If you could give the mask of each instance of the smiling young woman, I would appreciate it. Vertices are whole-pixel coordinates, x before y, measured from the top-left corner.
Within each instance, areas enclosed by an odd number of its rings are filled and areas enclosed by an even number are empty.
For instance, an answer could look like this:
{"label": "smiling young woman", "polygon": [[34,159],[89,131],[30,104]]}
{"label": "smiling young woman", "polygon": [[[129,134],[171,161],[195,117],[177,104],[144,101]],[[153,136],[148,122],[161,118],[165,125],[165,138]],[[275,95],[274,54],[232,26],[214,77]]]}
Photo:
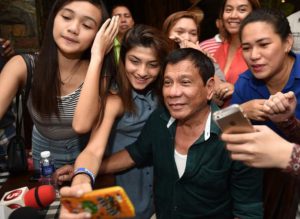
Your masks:
{"label": "smiling young woman", "polygon": [[[56,0],[49,16],[45,32],[45,36],[39,54],[36,58],[31,91],[28,100],[27,106],[33,120],[34,124],[32,136],[32,149],[34,165],[35,170],[39,170],[39,165],[40,151],[49,150],[55,159],[56,168],[68,163],[73,163],[78,155],[85,145],[88,139],[89,135],[79,135],[72,129],[72,122],[75,109],[79,96],[82,90],[82,85],[86,75],[89,70],[95,67],[90,63],[94,63],[96,58],[100,58],[101,63],[97,65],[99,72],[115,75],[114,63],[109,61],[113,54],[109,52],[112,42],[111,38],[116,35],[118,23],[118,19],[114,18],[110,24],[104,22],[109,18],[102,0]],[[21,56],[15,56],[4,67],[0,77],[0,119],[18,91],[23,89],[26,85],[27,71],[26,65]],[[96,57],[91,54],[91,48],[96,35],[102,41],[102,57]],[[109,84],[110,76],[102,79],[99,83],[103,90],[107,90],[106,84]],[[105,94],[101,96],[105,99]]]}
{"label": "smiling young woman", "polygon": [[219,65],[225,76],[226,82],[223,82],[216,80],[215,95],[216,100],[221,103],[225,101],[225,102],[229,102],[231,97],[234,90],[234,85],[240,74],[244,72],[248,68],[246,64],[242,55],[241,43],[238,35],[241,23],[246,16],[252,11],[260,7],[259,0],[224,0],[220,11],[220,15],[226,34],[226,40],[222,42],[221,46],[217,50],[214,55],[214,57]]}
{"label": "smiling young woman", "polygon": [[[157,107],[159,103],[158,100],[159,85],[161,81],[162,73],[161,69],[165,58],[171,49],[171,45],[167,37],[163,35],[160,31],[152,27],[144,25],[136,25],[126,33],[121,44],[120,58],[119,63],[119,72],[117,76],[117,89],[112,89],[105,105],[105,109],[103,119],[100,125],[90,120],[95,116],[90,112],[86,112],[85,109],[92,109],[97,107],[94,103],[99,99],[99,90],[95,88],[92,84],[99,83],[89,76],[100,74],[97,72],[88,72],[84,85],[87,89],[88,93],[82,93],[76,110],[77,112],[73,125],[74,129],[79,133],[84,133],[93,128],[91,138],[83,152],[79,155],[75,163],[75,169],[84,167],[90,170],[93,174],[97,175],[102,162],[103,155],[105,150],[109,153],[120,151],[127,145],[135,141],[140,133],[143,127],[150,115]],[[135,168],[116,174],[116,184],[123,187],[126,191],[134,205],[136,214],[136,219],[150,218],[154,212],[153,193],[153,170],[151,166],[147,166],[142,168]],[[90,178],[85,174],[80,174],[73,178],[71,190],[76,191],[79,189],[86,191],[91,191]],[[69,166],[65,166],[57,171],[58,178],[61,178],[69,173]],[[68,214],[63,207],[61,215]],[[89,104],[80,100],[89,100]]]}

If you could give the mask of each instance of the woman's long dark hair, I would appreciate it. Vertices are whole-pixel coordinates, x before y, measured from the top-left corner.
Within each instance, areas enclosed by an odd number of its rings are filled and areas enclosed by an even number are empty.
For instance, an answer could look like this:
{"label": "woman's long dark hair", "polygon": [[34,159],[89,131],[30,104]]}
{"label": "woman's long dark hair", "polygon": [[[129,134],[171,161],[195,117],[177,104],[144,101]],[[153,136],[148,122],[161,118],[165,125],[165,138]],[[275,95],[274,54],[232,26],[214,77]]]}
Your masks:
{"label": "woman's long dark hair", "polygon": [[[162,67],[165,58],[172,49],[170,40],[165,36],[162,32],[155,28],[150,26],[140,24],[133,27],[132,29],[128,30],[124,37],[121,45],[119,65],[119,72],[117,76],[117,80],[119,88],[119,96],[121,97],[124,107],[125,111],[130,112],[135,112],[135,107],[132,96],[132,87],[126,75],[125,61],[127,52],[134,48],[139,46],[153,49],[161,67]],[[155,81],[151,85],[155,92],[159,93],[159,83],[162,79],[162,73],[160,68],[159,75]]]}
{"label": "woman's long dark hair", "polygon": [[[56,114],[59,118],[58,101],[59,101],[57,97],[61,96],[60,89],[61,84],[58,63],[57,46],[54,40],[53,35],[54,20],[59,10],[68,3],[79,0],[56,0],[49,15],[48,21],[46,26],[44,38],[38,58],[36,62],[36,67],[34,72],[31,93],[33,106],[38,113],[42,115],[51,115]],[[101,77],[100,84],[101,108],[103,109],[110,84],[111,79],[116,75],[116,68],[113,50],[110,53],[106,55],[103,65],[101,75],[109,75],[112,77]],[[89,2],[101,9],[101,24],[110,17],[102,0],[83,0]],[[88,48],[82,55],[81,59],[90,59],[91,48]]]}

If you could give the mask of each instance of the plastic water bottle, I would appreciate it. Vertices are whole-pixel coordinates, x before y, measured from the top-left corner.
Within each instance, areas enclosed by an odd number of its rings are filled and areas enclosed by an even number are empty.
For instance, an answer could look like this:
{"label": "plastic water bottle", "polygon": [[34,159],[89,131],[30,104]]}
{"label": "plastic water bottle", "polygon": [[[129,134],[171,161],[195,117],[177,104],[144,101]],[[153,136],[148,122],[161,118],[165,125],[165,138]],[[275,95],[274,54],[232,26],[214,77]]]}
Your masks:
{"label": "plastic water bottle", "polygon": [[54,164],[54,160],[52,159],[50,151],[44,151],[39,155],[41,155],[40,164],[40,174],[41,178],[40,180],[42,184],[48,184],[55,186],[53,181],[52,176],[55,171]]}

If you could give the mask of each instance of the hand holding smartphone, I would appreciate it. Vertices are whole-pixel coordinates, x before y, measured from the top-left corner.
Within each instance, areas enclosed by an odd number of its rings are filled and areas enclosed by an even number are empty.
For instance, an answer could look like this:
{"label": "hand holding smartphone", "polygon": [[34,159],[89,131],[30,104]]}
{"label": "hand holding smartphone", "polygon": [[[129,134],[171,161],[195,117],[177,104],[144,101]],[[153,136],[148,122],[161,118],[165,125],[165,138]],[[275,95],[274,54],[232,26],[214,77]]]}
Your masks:
{"label": "hand holding smartphone", "polygon": [[61,200],[62,205],[71,212],[78,213],[86,211],[91,213],[92,218],[104,218],[108,219],[113,218],[135,217],[135,211],[133,206],[130,200],[122,187],[115,186],[107,188],[96,190],[86,193],[80,198],[72,197],[62,197]]}
{"label": "hand holding smartphone", "polygon": [[249,119],[245,117],[242,111],[242,110],[238,104],[233,104],[233,105],[217,111],[213,113],[213,118],[216,123],[222,131],[224,133],[242,133],[253,132],[255,131]]}

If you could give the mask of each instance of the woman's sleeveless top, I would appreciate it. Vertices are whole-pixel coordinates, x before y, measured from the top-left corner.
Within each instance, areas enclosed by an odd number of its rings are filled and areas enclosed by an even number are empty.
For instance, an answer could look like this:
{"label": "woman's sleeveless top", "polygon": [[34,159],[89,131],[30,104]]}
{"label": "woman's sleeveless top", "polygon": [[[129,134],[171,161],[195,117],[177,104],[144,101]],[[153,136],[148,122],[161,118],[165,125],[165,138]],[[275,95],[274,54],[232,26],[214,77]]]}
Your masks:
{"label": "woman's sleeveless top", "polygon": [[45,115],[43,116],[36,112],[34,108],[33,108],[31,95],[29,95],[28,103],[27,104],[29,113],[31,114],[31,117],[36,128],[42,135],[50,139],[57,140],[62,140],[79,136],[75,132],[72,127],[72,122],[74,114],[75,109],[80,95],[83,83],[75,90],[75,91],[65,96],[58,97],[59,101],[58,100],[59,116],[58,118],[56,115],[47,116]]}

